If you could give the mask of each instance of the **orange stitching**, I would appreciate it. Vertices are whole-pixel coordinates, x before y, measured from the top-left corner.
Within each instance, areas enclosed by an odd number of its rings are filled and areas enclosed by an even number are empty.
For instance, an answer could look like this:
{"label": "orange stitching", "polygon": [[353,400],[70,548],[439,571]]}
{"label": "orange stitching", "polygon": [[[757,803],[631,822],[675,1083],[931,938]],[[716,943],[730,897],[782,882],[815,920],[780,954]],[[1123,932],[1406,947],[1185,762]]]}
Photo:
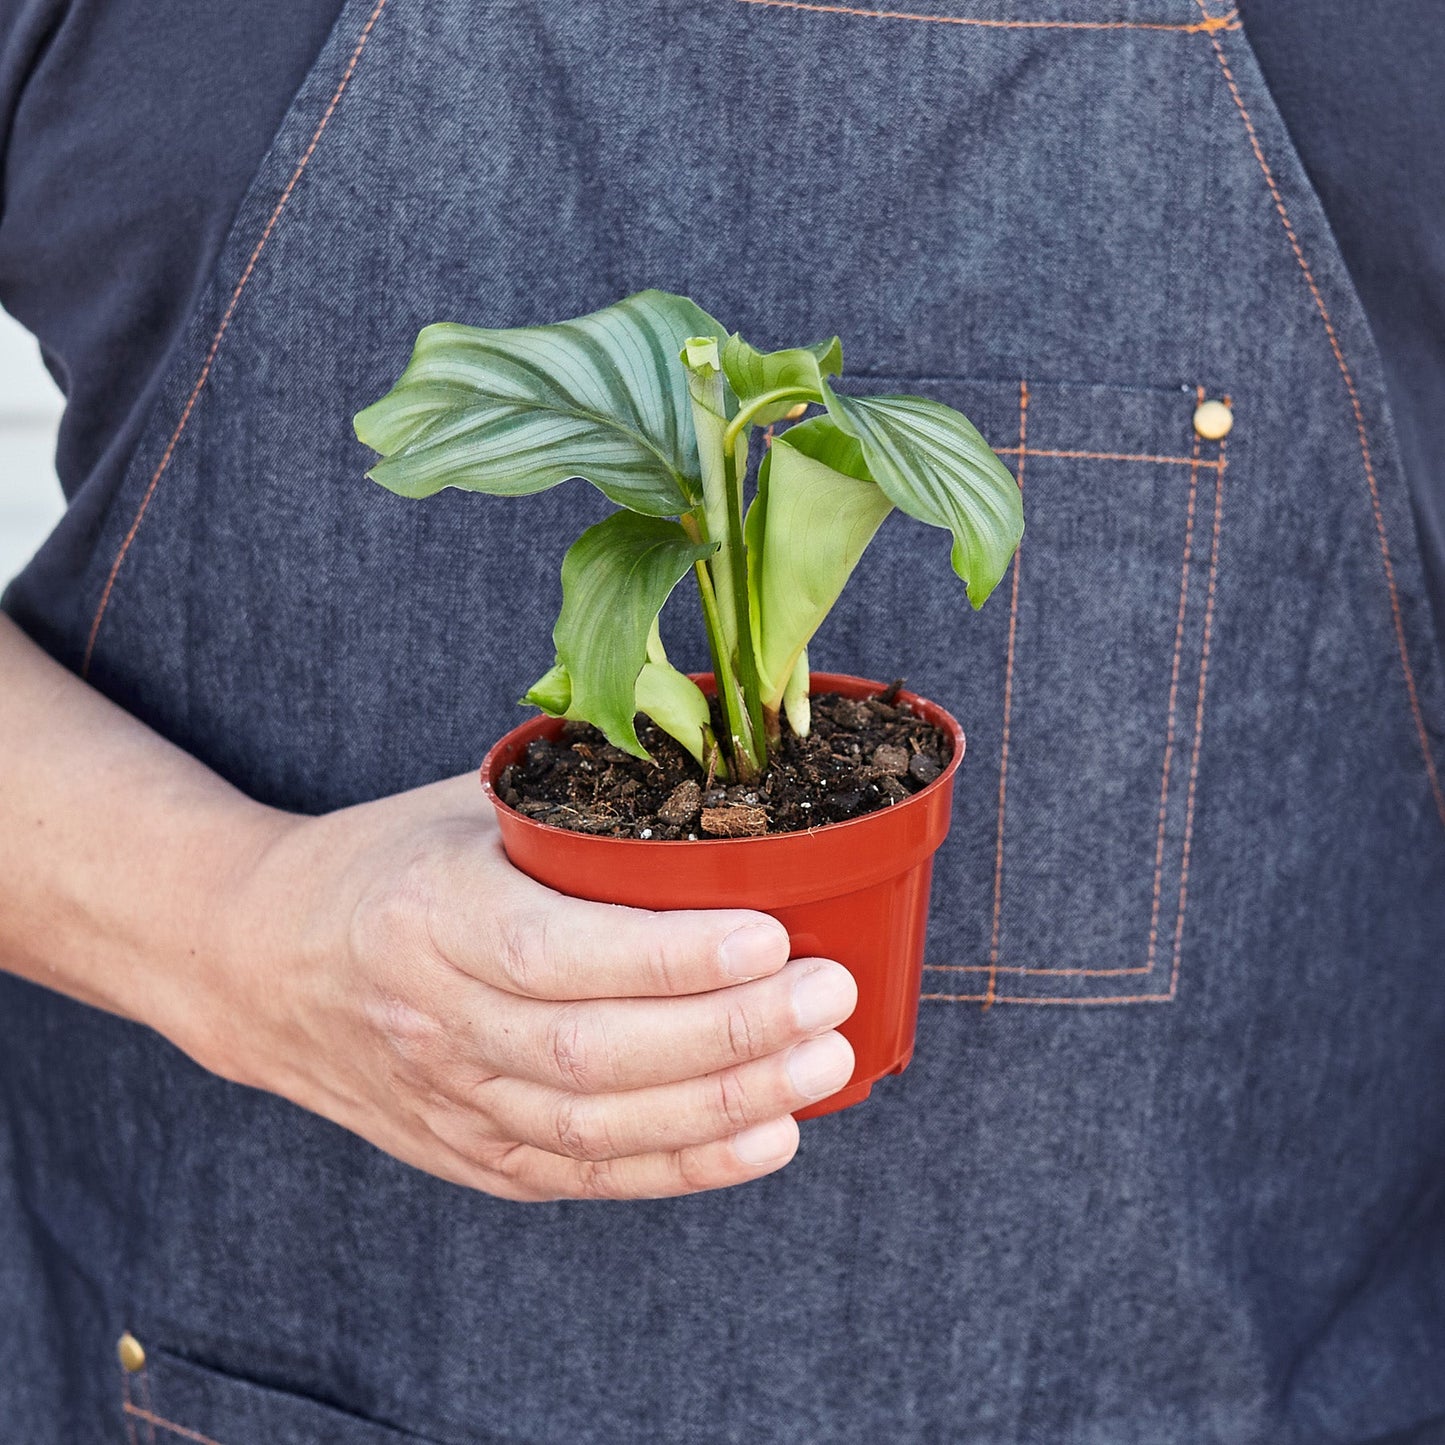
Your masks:
{"label": "orange stitching", "polygon": [[[992,923],[985,1010],[991,1006],[995,998],[1000,940],[1007,781],[1019,590],[1021,542],[1014,555],[1012,568],[1010,613],[1007,642],[997,819],[996,852]],[[1029,393],[1026,381],[1021,378],[1019,400],[1019,441],[1016,479],[1022,495],[1024,484]]]}
{"label": "orange stitching", "polygon": [[[1056,997],[996,995],[993,1002],[1003,1004],[1034,1005],[1091,1006],[1144,1003],[1167,1003],[1173,1001],[1173,994],[1155,993],[1123,996],[1089,997]],[[926,993],[919,996],[922,1001],[957,1003],[982,1003],[986,995],[937,994]]]}
{"label": "orange stitching", "polygon": [[[1176,993],[1179,974],[1188,887],[1197,780],[1202,742],[1202,732],[1215,600],[1222,513],[1224,470],[1222,465],[1217,476],[1210,565],[1204,621],[1200,673],[1187,797],[1178,904],[1171,973],[1170,998]],[[1225,460],[1226,442],[1220,442],[1221,462]]]}
{"label": "orange stitching", "polygon": [[[1434,761],[1410,657],[1373,461],[1358,391],[1329,312],[1298,239],[1285,204],[1219,40],[1211,34],[1210,41],[1235,104],[1242,119],[1252,149],[1272,197],[1292,249],[1325,328],[1329,344],[1346,387],[1352,407],[1390,601],[1393,622],[1411,710],[1431,788],[1440,819],[1445,824],[1445,794]],[[1205,15],[1203,0],[1196,0]]]}
{"label": "orange stitching", "polygon": [[127,1402],[125,1409],[126,1414],[146,1421],[150,1428],[152,1441],[154,1441],[154,1431],[157,1427],[180,1436],[199,1445],[221,1445],[215,1439],[192,1430],[157,1415],[151,1411],[134,1406]]}
{"label": "orange stitching", "polygon": [[[1180,596],[1173,655],[1166,730],[1166,741],[1162,770],[1148,949],[1148,971],[1152,971],[1156,958],[1169,789],[1175,736],[1178,688],[1188,594],[1198,478],[1198,467],[1192,468],[1187,512]],[[1202,653],[1199,691],[1202,697],[1208,646]],[[1196,431],[1193,446],[1194,458],[1199,459],[1201,438]],[[1202,403],[1205,391],[1201,385],[1196,392],[1197,403]]]}
{"label": "orange stitching", "polygon": [[[1125,454],[1078,450],[1053,450],[1030,448],[1028,452],[1029,456],[1065,459],[1131,462],[1184,466],[1188,467],[1201,466],[1218,468],[1218,460],[1199,459],[1189,456],[1162,456],[1146,454]],[[1014,447],[991,448],[999,455],[1018,455],[1019,449]]]}
{"label": "orange stitching", "polygon": [[[1148,965],[1099,969],[1047,967],[1009,967],[1004,970],[1010,977],[1078,978],[1087,977],[1114,977],[1147,975],[1152,970]],[[989,965],[924,964],[925,971],[976,973],[988,973]]]}
{"label": "orange stitching", "polygon": [[[1176,996],[1181,963],[1184,919],[1188,898],[1188,883],[1197,782],[1217,580],[1222,514],[1224,472],[1227,465],[1226,445],[1222,440],[1216,470],[1216,491],[1193,738],[1180,875],[1179,903],[1174,934],[1170,985],[1167,993],[1091,998],[1001,996],[991,989],[983,995],[928,993],[919,995],[924,1001],[996,1003],[1075,1004],[1085,1005],[1172,1001]],[[1176,706],[1180,640],[1186,603],[1194,521],[1197,477],[1191,483],[1181,588],[1180,620],[1176,627],[1176,649],[1171,681],[1170,712],[1161,795],[1160,843],[1156,856],[1153,914],[1151,921],[1149,964],[1141,968],[1082,969],[1024,968],[1008,971],[1019,976],[1066,977],[1112,977],[1149,974],[1154,968],[1159,903],[1163,824]],[[927,972],[986,972],[990,969],[983,965],[923,965]]]}
{"label": "orange stitching", "polygon": [[738,0],[738,3],[877,19],[888,19],[1012,30],[1061,30],[1094,31],[1137,30],[1188,34],[1207,33],[1240,28],[1236,10],[1220,17],[1207,16],[1201,23],[1175,24],[1154,22],[1098,21],[1009,20],[952,16],[937,16],[887,10],[870,9],[831,3],[813,3],[809,0]]}
{"label": "orange stitching", "polygon": [[[154,1403],[151,1388],[149,1366],[143,1366],[140,1376],[140,1381],[145,1404],[145,1412],[154,1413]],[[154,1423],[148,1423],[149,1445],[156,1445],[155,1427]]]}
{"label": "orange stitching", "polygon": [[[1157,840],[1148,962],[1143,966],[1102,969],[1012,968],[1009,973],[1025,976],[1061,977],[1107,977],[1148,975],[1154,966],[1158,911],[1161,893],[1163,844],[1167,811],[1168,782],[1174,737],[1179,669],[1187,604],[1198,476],[1197,466],[1191,474],[1181,575],[1181,589],[1172,666],[1161,796],[1159,832]],[[988,972],[992,982],[996,965],[996,948],[989,965],[924,965],[928,970],[951,972]],[[1197,433],[1194,442],[1195,459],[1201,448]],[[1196,400],[1203,400],[1204,388],[1196,387]],[[998,875],[996,871],[996,899],[998,888]],[[1027,454],[1037,454],[1031,448]]]}
{"label": "orange stitching", "polygon": [[91,626],[81,667],[82,678],[88,675],[100,627],[121,568],[161,479],[167,469],[199,396],[205,385],[222,341],[257,263],[296,186],[309,163],[352,77],[372,31],[389,0],[378,0],[363,29],[340,81],[306,149],[275,206],[235,288],[178,423],[152,476],[131,525],[113,562]]}

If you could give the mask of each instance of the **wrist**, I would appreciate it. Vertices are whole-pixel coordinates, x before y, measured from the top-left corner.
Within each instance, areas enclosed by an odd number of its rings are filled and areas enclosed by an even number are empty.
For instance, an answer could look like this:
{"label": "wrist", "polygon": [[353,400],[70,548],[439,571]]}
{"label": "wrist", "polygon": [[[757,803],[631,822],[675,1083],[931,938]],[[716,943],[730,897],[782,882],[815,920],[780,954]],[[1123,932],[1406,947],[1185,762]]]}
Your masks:
{"label": "wrist", "polygon": [[265,1087],[255,1063],[257,1034],[263,1030],[267,1005],[284,973],[279,940],[287,931],[290,912],[285,885],[289,870],[284,856],[310,820],[243,799],[222,816],[210,820],[196,844],[201,885],[189,891],[190,907],[178,911],[166,961],[156,973],[145,1021],[207,1070],[238,1082]]}

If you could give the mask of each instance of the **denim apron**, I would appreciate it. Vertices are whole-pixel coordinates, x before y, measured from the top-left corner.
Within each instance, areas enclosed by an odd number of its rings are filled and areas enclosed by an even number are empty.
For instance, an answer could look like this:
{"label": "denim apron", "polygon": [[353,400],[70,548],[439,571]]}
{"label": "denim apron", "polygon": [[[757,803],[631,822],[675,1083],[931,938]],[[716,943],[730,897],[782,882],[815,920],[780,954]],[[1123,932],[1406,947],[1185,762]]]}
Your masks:
{"label": "denim apron", "polygon": [[[970,737],[951,836],[938,860],[917,1061],[860,1108],[809,1124],[792,1166],[747,1188],[663,1203],[513,1205],[432,1180],[281,1100],[211,1078],[152,1033],[9,979],[0,997],[0,1437],[29,1445],[382,1445],[386,1442],[967,1442],[971,1445],[1302,1445],[1439,1439],[1445,1410],[1445,699],[1409,509],[1370,335],[1324,221],[1227,0],[910,0],[900,3],[353,0],[257,173],[75,595],[19,614],[93,684],[260,800],[319,812],[467,770],[520,715],[512,700],[548,663],[562,551],[606,505],[580,482],[532,498],[399,500],[369,483],[348,419],[394,380],[422,323],[526,324],[577,315],[649,285],[687,293],[762,346],[842,333],[853,389],[920,391],[966,410],[1018,474],[1029,528],[1014,570],[981,615],[971,615],[940,535],[895,515],[812,649],[818,666],[907,681],[961,715]],[[685,606],[670,623],[673,654],[700,664],[704,643]],[[1229,401],[1227,438],[1195,430],[1200,401]],[[144,1368],[117,1366],[122,1330],[144,1346]]]}

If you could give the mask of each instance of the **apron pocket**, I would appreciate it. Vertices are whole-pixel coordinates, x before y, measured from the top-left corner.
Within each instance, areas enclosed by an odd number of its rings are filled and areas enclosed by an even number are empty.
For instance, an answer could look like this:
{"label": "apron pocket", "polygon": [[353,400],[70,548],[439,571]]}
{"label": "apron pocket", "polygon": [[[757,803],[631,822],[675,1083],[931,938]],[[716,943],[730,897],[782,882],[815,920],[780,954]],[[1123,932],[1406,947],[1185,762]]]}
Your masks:
{"label": "apron pocket", "polygon": [[259,1384],[200,1365],[163,1350],[147,1346],[145,1366],[137,1374],[124,1376],[124,1438],[128,1445],[178,1445],[185,1440],[197,1445],[440,1445],[427,1437],[392,1428],[320,1402]]}
{"label": "apron pocket", "polygon": [[[1177,994],[1188,903],[1214,616],[1220,588],[1220,535],[1227,505],[1226,442],[1200,438],[1192,421],[1204,389],[893,376],[852,380],[856,389],[921,392],[963,409],[1014,471],[1023,487],[1026,533],[1014,566],[983,611],[972,617],[941,546],[908,520],[889,519],[863,566],[887,581],[837,619],[843,653],[859,657],[880,676],[907,670],[910,686],[957,712],[970,739],[956,797],[954,831],[937,859],[925,999],[986,1005],[1167,1003]],[[820,667],[835,656],[825,636],[814,654]],[[901,652],[868,641],[880,629]]]}

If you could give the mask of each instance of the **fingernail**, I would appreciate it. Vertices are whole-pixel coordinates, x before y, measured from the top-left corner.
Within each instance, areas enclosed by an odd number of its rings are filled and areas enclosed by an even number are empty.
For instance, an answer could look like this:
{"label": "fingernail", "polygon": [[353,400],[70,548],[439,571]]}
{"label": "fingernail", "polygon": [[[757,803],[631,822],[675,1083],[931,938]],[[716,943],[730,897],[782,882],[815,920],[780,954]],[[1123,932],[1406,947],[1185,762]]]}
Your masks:
{"label": "fingernail", "polygon": [[847,1083],[852,1073],[854,1062],[853,1050],[839,1033],[829,1033],[796,1046],[788,1056],[786,1067],[792,1086],[803,1099],[813,1100],[834,1093]]}
{"label": "fingernail", "polygon": [[847,1017],[857,994],[847,971],[837,964],[824,964],[808,970],[794,983],[793,1004],[798,1027],[808,1032],[835,1025]]}
{"label": "fingernail", "polygon": [[720,947],[719,957],[722,968],[729,976],[742,980],[756,978],[776,971],[786,959],[788,947],[786,934],[781,927],[762,924],[744,925],[727,936]]}
{"label": "fingernail", "polygon": [[743,1163],[752,1166],[764,1165],[788,1156],[793,1150],[796,1137],[796,1126],[790,1118],[781,1118],[749,1129],[735,1136],[732,1141],[734,1152]]}

